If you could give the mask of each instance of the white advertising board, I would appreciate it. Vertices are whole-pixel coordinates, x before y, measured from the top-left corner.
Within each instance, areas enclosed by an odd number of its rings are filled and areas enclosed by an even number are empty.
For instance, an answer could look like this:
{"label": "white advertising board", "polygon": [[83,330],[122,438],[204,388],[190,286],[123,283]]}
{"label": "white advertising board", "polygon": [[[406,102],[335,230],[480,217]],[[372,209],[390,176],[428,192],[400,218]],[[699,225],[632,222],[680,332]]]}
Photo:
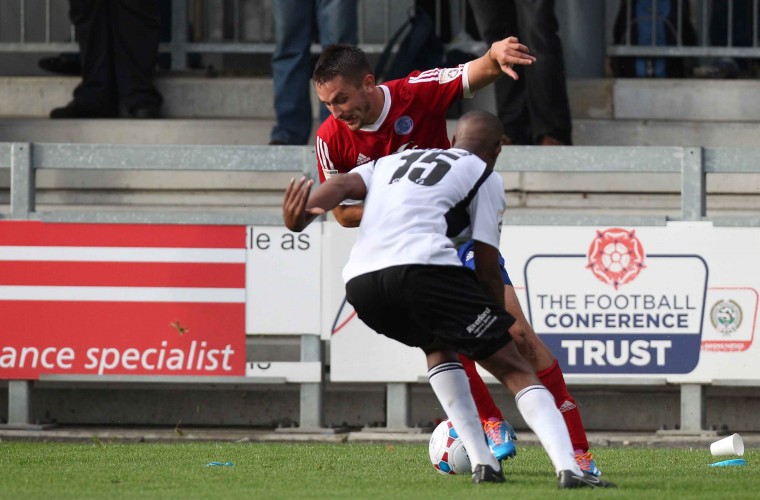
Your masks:
{"label": "white advertising board", "polygon": [[[559,360],[565,373],[582,376],[665,377],[670,381],[760,380],[760,345],[754,342],[760,284],[760,261],[755,257],[760,246],[759,228],[712,227],[710,223],[677,223],[661,227],[612,228],[604,227],[504,226],[500,248],[525,312],[537,332]],[[350,305],[342,304],[344,295],[340,271],[347,258],[356,231],[343,229],[328,222],[324,231],[322,332],[331,342],[331,381],[417,381],[427,373],[423,354],[374,334],[355,317]]]}
{"label": "white advertising board", "polygon": [[321,281],[320,262],[322,251],[322,229],[320,224],[314,223],[301,233],[290,232],[285,227],[265,226],[252,226],[247,228],[246,275],[246,334],[320,334],[320,299]]}

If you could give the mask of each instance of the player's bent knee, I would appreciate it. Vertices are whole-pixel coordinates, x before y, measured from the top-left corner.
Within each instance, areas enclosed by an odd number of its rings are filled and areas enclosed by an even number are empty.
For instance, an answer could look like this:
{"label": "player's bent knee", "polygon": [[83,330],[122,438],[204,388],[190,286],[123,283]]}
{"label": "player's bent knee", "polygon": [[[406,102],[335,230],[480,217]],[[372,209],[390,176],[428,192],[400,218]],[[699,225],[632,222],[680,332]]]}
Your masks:
{"label": "player's bent knee", "polygon": [[519,346],[525,344],[528,336],[525,323],[518,320],[510,327],[509,331],[510,335],[515,343]]}

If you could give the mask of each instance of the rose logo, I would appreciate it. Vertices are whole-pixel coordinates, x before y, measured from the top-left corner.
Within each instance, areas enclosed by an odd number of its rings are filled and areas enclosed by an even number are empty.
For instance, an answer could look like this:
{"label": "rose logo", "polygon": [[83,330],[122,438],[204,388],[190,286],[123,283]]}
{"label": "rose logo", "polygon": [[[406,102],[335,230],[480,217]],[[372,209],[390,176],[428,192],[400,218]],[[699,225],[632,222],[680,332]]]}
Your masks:
{"label": "rose logo", "polygon": [[588,253],[588,267],[599,280],[618,289],[618,287],[634,280],[645,266],[644,261],[645,256],[641,242],[637,239],[633,230],[629,231],[621,228],[614,228],[603,231],[597,231],[597,235],[591,244]]}

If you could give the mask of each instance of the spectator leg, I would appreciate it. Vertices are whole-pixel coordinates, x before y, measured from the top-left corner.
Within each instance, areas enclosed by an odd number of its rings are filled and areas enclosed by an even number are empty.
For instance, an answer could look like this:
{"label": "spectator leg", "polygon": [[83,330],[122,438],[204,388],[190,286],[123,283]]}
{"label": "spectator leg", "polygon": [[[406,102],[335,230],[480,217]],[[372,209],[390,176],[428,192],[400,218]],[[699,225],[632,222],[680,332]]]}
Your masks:
{"label": "spectator leg", "polygon": [[131,111],[140,108],[150,108],[157,111],[163,101],[161,96],[152,83],[157,62],[160,31],[160,4],[155,0],[112,0],[110,22],[112,35],[114,70],[119,94],[127,109]]}
{"label": "spectator leg", "polygon": [[311,76],[310,49],[312,38],[312,24],[314,20],[314,1],[294,0],[273,0],[274,30],[276,45],[272,60],[274,95],[274,105],[276,117],[276,124],[272,130],[270,138],[272,142],[297,145],[307,144],[312,125],[312,114],[310,98],[310,80]]}
{"label": "spectator leg", "polygon": [[[530,124],[527,110],[526,95],[524,82],[525,72],[523,67],[514,68],[520,77],[516,82],[509,77],[500,77],[494,84],[497,114],[505,129],[505,134],[509,137],[513,144],[530,144]],[[524,42],[518,31],[517,17],[514,2],[510,0],[505,1],[491,0],[470,0],[477,26],[482,38],[489,46],[494,42],[510,36],[517,36]]]}
{"label": "spectator leg", "polygon": [[567,144],[571,144],[571,118],[566,87],[566,77],[561,43],[558,33],[559,26],[554,12],[555,4],[553,0],[516,0],[517,13],[521,39],[537,58],[536,62],[525,71],[525,85],[527,96],[527,104],[534,143],[539,144],[543,137],[548,136]]}
{"label": "spectator leg", "polygon": [[[357,0],[317,0],[316,18],[320,45],[324,47],[338,43],[354,45],[358,44],[358,19]],[[320,121],[324,121],[330,114],[323,104],[319,104],[319,111]]]}
{"label": "spectator leg", "polygon": [[88,107],[97,108],[106,108],[109,113],[115,115],[118,110],[118,103],[115,86],[109,18],[110,0],[70,0],[70,18],[75,27],[77,41],[79,45],[82,70],[82,81],[74,92],[74,101]]}

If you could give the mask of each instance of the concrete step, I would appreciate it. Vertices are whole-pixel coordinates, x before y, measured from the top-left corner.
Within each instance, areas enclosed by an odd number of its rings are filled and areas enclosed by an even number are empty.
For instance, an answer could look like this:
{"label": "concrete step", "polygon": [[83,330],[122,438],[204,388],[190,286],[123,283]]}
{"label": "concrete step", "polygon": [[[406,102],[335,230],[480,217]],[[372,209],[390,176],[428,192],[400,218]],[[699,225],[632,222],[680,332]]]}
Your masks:
{"label": "concrete step", "polygon": [[[52,120],[45,118],[0,118],[0,142],[102,143],[129,144],[159,144],[264,145],[268,143],[274,120],[270,118],[187,119],[136,120],[122,119],[94,120]],[[755,147],[760,136],[760,121],[746,122],[610,119],[574,118],[573,123],[573,140],[576,145],[601,145],[618,146],[639,145],[662,146],[742,147]],[[449,122],[449,134],[453,133],[455,121]],[[319,124],[315,121],[312,134]]]}
{"label": "concrete step", "polygon": [[[200,76],[170,76],[157,79],[165,99],[164,120],[47,120],[50,109],[68,102],[79,79],[71,77],[0,77],[0,141],[182,144],[267,144],[273,123],[272,82],[267,78],[208,78]],[[659,145],[740,147],[755,145],[760,129],[760,88],[754,82],[737,80],[596,79],[567,81],[574,124],[574,142],[579,145]],[[493,92],[483,91],[466,108],[494,109]],[[312,105],[316,116],[317,98],[312,94]]]}
{"label": "concrete step", "polygon": [[98,143],[125,144],[151,144],[264,145],[268,143],[271,129],[274,123],[273,118],[177,119],[144,120],[122,119],[99,119],[53,120],[46,118],[1,118],[0,123],[0,142]]}
{"label": "concrete step", "polygon": [[[756,122],[760,120],[760,86],[749,80],[645,79],[574,79],[568,81],[568,90],[573,118],[579,119],[649,120],[727,122]],[[167,118],[273,118],[272,81],[268,78],[241,77],[165,76],[157,79],[157,85],[165,100],[163,112]],[[47,117],[51,109],[66,104],[79,80],[77,77],[0,77],[0,117]],[[492,89],[481,92],[479,102],[493,106]],[[312,107],[316,109],[317,101],[312,90]]]}
{"label": "concrete step", "polygon": [[671,146],[694,147],[756,147],[760,136],[760,121],[745,122],[697,121],[673,120],[609,119],[573,119],[573,139],[575,145],[594,146],[600,145],[615,146]]}
{"label": "concrete step", "polygon": [[[157,87],[164,97],[163,116],[170,118],[274,118],[272,80],[267,78],[211,78],[200,76],[172,76],[157,79]],[[0,77],[0,117],[26,117],[47,118],[51,109],[64,105],[71,100],[73,91],[79,82],[79,77]]]}
{"label": "concrete step", "polygon": [[614,110],[612,119],[625,119],[728,122],[760,122],[760,87],[754,80],[717,80],[673,79],[614,79],[613,102]]}
{"label": "concrete step", "polygon": [[593,119],[707,122],[760,122],[760,88],[754,80],[673,79],[607,79],[585,80],[568,80],[568,91],[573,119]]}

